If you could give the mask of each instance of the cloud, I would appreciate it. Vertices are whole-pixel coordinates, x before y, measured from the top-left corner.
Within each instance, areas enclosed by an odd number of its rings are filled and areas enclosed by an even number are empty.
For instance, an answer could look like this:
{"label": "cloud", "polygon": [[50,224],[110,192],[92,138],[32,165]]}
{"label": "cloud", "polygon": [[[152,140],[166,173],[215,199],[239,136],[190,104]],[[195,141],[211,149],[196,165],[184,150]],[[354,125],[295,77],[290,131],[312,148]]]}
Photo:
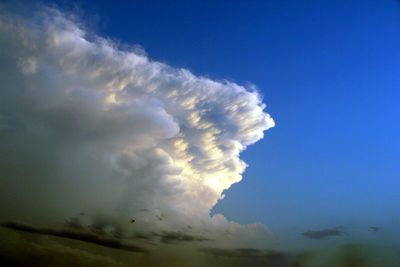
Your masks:
{"label": "cloud", "polygon": [[198,236],[189,235],[184,233],[178,232],[171,232],[165,231],[160,234],[155,234],[155,236],[159,236],[160,237],[160,241],[164,243],[184,242],[195,242],[195,241],[199,242],[204,241],[208,241],[209,239],[204,237]]}
{"label": "cloud", "polygon": [[[252,246],[264,246],[271,241],[271,233],[266,226],[258,223],[242,225],[227,221],[223,215],[210,216],[210,211],[221,197],[223,190],[240,181],[247,165],[239,158],[240,152],[263,137],[264,131],[274,126],[274,120],[264,111],[265,106],[257,92],[231,82],[214,80],[196,76],[187,70],[174,68],[148,58],[144,53],[122,50],[110,40],[97,36],[87,38],[85,31],[77,19],[49,7],[30,7],[30,12],[23,12],[2,3],[0,10],[0,148],[1,187],[0,192],[0,216],[8,220],[24,221],[37,225],[56,225],[68,218],[74,218],[79,212],[85,215],[68,221],[69,227],[76,228],[90,226],[93,233],[99,234],[109,227],[117,234],[146,232],[169,233],[170,240],[188,240],[192,237],[202,237],[223,247]],[[137,220],[133,225],[128,221],[133,217]]]}
{"label": "cloud", "polygon": [[58,230],[43,228],[39,228],[24,224],[11,222],[3,223],[3,226],[8,228],[26,232],[60,237],[78,240],[96,244],[102,246],[112,248],[125,250],[133,252],[138,252],[143,253],[147,251],[146,249],[133,245],[123,243],[116,239],[101,237],[97,235],[92,234],[83,232],[76,231],[62,230]]}
{"label": "cloud", "polygon": [[371,226],[373,227],[370,227],[370,230],[374,232],[378,232],[380,229],[380,227],[375,226]]}
{"label": "cloud", "polygon": [[128,254],[140,256],[148,255],[145,253],[132,253],[131,251],[112,248],[108,246],[100,246],[94,243],[82,241],[78,239],[57,237],[56,236],[9,229],[11,228],[0,227],[0,232],[2,237],[0,241],[0,263],[4,266],[37,266],[41,265],[52,266],[127,266],[129,265],[121,260],[121,255]]}
{"label": "cloud", "polygon": [[316,230],[318,231],[309,230],[305,232],[302,233],[303,236],[307,238],[316,239],[326,239],[333,236],[339,236],[347,233],[344,232],[339,230],[339,229],[343,227],[340,226],[335,228],[330,229]]}
{"label": "cloud", "polygon": [[174,247],[168,251],[168,246],[163,249],[151,250],[145,253],[133,253],[129,251],[102,246],[79,240],[10,229],[5,227],[0,227],[0,262],[5,266],[21,265],[76,266],[169,266],[216,266],[308,266],[368,266],[372,267],[379,266],[399,266],[400,258],[397,247],[355,244],[346,244],[312,251],[294,252],[296,251],[286,252],[244,248],[232,249],[224,249],[212,247],[201,247],[196,249],[187,246],[180,246],[178,250]]}
{"label": "cloud", "polygon": [[150,241],[154,241],[157,237],[161,243],[168,244],[184,242],[198,242],[209,241],[211,240],[202,236],[196,236],[181,232],[177,231],[163,231],[158,233],[154,232],[147,233],[143,232],[136,232],[132,237],[132,239],[138,239]]}

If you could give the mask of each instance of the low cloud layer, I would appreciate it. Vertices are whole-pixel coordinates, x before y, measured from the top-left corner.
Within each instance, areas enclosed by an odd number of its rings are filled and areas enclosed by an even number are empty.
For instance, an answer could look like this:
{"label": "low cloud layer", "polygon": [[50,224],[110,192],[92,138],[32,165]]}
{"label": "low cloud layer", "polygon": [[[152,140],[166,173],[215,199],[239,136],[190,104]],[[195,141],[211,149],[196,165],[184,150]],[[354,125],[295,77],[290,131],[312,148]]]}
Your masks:
{"label": "low cloud layer", "polygon": [[268,266],[272,267],[281,266],[299,266],[310,267],[331,266],[340,267],[351,266],[378,267],[382,266],[395,267],[400,265],[400,256],[397,249],[386,246],[381,246],[354,244],[344,244],[328,249],[298,252],[290,252],[245,248],[225,249],[205,246],[197,248],[185,246],[160,249],[151,250],[144,252],[134,252],[124,249],[106,246],[100,246],[92,243],[70,238],[62,238],[58,236],[35,232],[22,231],[0,226],[0,263],[4,266],[34,266],[38,265],[55,266],[177,266]]}
{"label": "low cloud layer", "polygon": [[303,236],[307,238],[316,239],[327,239],[330,237],[339,236],[347,234],[344,231],[338,230],[342,228],[341,226],[338,227],[330,229],[316,230],[309,230],[305,232],[302,233]]}
{"label": "low cloud layer", "polygon": [[[158,233],[161,244],[176,241],[209,242],[221,247],[263,247],[270,243],[271,233],[265,225],[258,223],[243,225],[227,221],[223,215],[210,216],[210,209],[223,197],[222,192],[241,180],[246,165],[239,157],[240,152],[263,137],[263,132],[275,124],[264,110],[265,106],[257,92],[227,81],[216,81],[196,76],[186,69],[176,69],[162,63],[153,61],[141,53],[119,49],[112,41],[98,36],[88,38],[77,19],[49,7],[34,7],[29,12],[1,4],[0,9],[0,169],[1,173],[0,204],[0,216],[8,220],[18,220],[39,225],[58,225],[68,222],[69,226],[78,230],[91,226],[93,231],[112,231],[125,235],[137,233]],[[133,225],[129,221],[133,216],[136,220]]]}
{"label": "low cloud layer", "polygon": [[71,239],[78,240],[99,245],[105,247],[124,250],[132,252],[145,253],[148,251],[143,248],[130,244],[125,243],[115,238],[101,237],[95,234],[84,232],[64,230],[57,230],[45,228],[37,228],[29,225],[18,223],[9,222],[3,224],[3,226],[12,229],[32,233],[46,235],[61,237]]}

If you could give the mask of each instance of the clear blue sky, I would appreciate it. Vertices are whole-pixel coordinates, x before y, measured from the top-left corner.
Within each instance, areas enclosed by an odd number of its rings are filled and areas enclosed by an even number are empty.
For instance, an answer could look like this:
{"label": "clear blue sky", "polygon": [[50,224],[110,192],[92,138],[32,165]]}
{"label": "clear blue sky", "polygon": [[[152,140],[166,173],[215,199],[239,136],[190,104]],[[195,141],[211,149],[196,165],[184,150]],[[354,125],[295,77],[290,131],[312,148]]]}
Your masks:
{"label": "clear blue sky", "polygon": [[285,233],[297,234],[301,240],[300,233],[308,229],[320,229],[343,225],[352,236],[374,224],[390,230],[400,222],[400,3],[394,0],[376,1],[200,1],[55,1],[63,9],[78,12],[96,33],[124,43],[141,45],[153,60],[188,69],[197,75],[204,75],[216,79],[227,79],[242,84],[252,83],[257,85],[267,104],[267,111],[276,120],[276,127],[266,132],[263,140],[248,148],[241,156],[249,165],[242,182],[231,187],[226,193],[226,197],[214,208],[213,213],[222,213],[229,219],[241,223],[262,222],[269,226],[279,238],[285,240]]}

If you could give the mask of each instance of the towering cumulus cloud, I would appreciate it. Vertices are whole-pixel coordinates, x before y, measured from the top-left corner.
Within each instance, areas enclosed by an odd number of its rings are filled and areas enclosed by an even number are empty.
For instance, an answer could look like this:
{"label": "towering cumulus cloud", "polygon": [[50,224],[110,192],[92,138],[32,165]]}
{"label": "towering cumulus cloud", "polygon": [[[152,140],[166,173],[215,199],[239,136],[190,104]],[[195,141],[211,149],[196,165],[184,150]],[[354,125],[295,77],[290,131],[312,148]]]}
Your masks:
{"label": "towering cumulus cloud", "polygon": [[[90,229],[94,232],[112,231],[116,234],[136,233],[138,239],[157,240],[161,243],[188,242],[206,242],[226,247],[249,246],[261,246],[268,238],[268,229],[262,224],[241,225],[228,221],[221,215],[210,216],[210,210],[221,197],[223,190],[240,181],[246,164],[239,159],[240,152],[263,137],[263,131],[274,126],[274,121],[263,111],[265,107],[257,93],[231,82],[220,82],[197,76],[184,69],[176,69],[150,59],[139,53],[119,49],[113,42],[97,36],[88,38],[77,22],[57,10],[45,7],[36,8],[29,18],[4,6],[0,10],[0,166],[1,170],[0,211],[2,218],[45,225],[67,221],[69,225],[79,229]],[[136,219],[134,224],[128,222],[132,216]]]}

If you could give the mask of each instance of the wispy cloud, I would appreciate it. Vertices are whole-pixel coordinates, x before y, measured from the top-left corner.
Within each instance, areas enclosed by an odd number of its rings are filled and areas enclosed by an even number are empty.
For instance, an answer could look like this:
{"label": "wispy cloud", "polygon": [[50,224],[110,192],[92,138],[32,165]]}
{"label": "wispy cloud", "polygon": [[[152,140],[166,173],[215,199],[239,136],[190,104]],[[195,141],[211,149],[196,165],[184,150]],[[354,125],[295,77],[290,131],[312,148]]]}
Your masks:
{"label": "wispy cloud", "polygon": [[380,229],[380,227],[375,226],[371,226],[373,227],[370,227],[370,230],[374,232],[378,232]]}
{"label": "wispy cloud", "polygon": [[330,237],[343,235],[348,233],[346,233],[338,229],[342,228],[340,225],[339,227],[331,228],[332,229],[314,230],[309,230],[305,232],[302,233],[303,236],[307,238],[316,239],[326,239]]}

